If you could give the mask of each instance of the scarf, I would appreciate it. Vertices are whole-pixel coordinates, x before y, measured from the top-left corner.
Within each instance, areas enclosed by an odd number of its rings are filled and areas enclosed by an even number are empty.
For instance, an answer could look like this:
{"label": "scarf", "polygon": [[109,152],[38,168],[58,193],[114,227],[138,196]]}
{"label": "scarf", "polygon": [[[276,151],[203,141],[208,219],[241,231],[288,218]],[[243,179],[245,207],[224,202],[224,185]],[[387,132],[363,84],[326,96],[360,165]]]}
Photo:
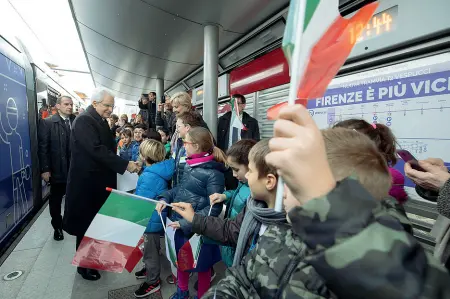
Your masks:
{"label": "scarf", "polygon": [[209,162],[213,160],[214,160],[214,156],[210,153],[204,152],[205,153],[195,154],[190,156],[186,158],[186,163],[191,166],[194,166]]}
{"label": "scarf", "polygon": [[267,208],[265,203],[261,201],[257,201],[250,197],[247,202],[247,207],[245,215],[243,221],[241,225],[235,254],[233,262],[233,267],[239,265],[243,257],[246,253],[245,252],[246,245],[252,234],[258,233],[261,226],[261,224],[267,225],[284,225],[287,223],[286,216],[286,212],[277,212],[273,209]]}

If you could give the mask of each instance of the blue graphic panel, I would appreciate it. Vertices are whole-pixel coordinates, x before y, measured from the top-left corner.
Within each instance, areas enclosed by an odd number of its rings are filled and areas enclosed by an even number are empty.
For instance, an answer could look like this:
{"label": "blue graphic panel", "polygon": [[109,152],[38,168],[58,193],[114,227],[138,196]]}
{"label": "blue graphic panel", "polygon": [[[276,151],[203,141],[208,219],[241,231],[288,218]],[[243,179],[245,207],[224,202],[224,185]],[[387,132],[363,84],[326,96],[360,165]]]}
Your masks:
{"label": "blue graphic panel", "polygon": [[30,138],[28,116],[28,109],[25,80],[25,73],[23,68],[16,64],[5,56],[0,53],[0,166],[0,242],[10,230],[15,227],[33,207],[31,169]]}

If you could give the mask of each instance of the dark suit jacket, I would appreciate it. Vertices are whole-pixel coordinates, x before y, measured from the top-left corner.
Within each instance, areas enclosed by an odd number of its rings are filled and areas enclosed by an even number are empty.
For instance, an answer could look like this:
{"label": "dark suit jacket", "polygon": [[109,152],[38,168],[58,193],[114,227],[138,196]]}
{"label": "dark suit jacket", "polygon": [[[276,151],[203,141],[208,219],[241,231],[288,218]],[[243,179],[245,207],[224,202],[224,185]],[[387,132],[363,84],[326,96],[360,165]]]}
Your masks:
{"label": "dark suit jacket", "polygon": [[[70,141],[70,130],[67,130],[64,121],[58,113],[48,118],[40,120],[39,124],[38,133],[39,140],[38,149],[39,160],[41,173],[50,172],[51,174],[51,182],[56,183],[65,183],[67,179],[71,154],[69,145]],[[70,122],[73,123],[75,116],[71,115],[69,118]]]}

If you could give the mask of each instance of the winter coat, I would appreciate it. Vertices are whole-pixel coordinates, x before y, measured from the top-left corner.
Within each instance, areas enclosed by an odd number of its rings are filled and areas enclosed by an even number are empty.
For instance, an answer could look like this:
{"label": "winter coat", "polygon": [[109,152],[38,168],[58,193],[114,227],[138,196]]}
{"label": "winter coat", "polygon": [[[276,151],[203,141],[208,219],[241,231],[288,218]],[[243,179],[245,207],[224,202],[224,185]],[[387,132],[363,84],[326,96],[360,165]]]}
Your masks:
{"label": "winter coat", "polygon": [[117,184],[117,173],[122,174],[126,171],[129,161],[123,159],[117,155],[114,146],[115,143],[108,124],[96,111],[92,106],[89,106],[86,111],[77,117],[72,125],[71,138],[71,159],[68,177],[65,201],[65,208],[63,222],[63,227],[66,232],[72,235],[79,236],[83,236],[92,221],[108,197],[110,192],[106,191],[106,187],[116,188]]}
{"label": "winter coat", "polygon": [[[51,174],[50,181],[54,183],[66,183],[67,181],[70,162],[71,151],[70,150],[70,131],[66,127],[63,119],[58,113],[48,118],[40,120],[38,131],[39,142],[38,144],[39,164],[40,162],[41,173],[50,172]],[[72,124],[76,116],[70,114],[69,120]]]}
{"label": "winter coat", "polygon": [[[235,219],[238,214],[245,208],[247,200],[250,195],[250,189],[247,183],[240,182],[236,190],[228,190],[223,193],[227,196],[225,201],[226,205],[226,211],[225,218],[231,219],[231,220]],[[235,252],[235,246],[222,246],[221,251],[222,259],[228,268],[232,266]]]}
{"label": "winter coat", "polygon": [[413,236],[404,231],[400,222],[388,214],[379,201],[375,200],[360,184],[355,178],[349,178],[337,183],[337,187],[325,196],[309,201],[302,206],[292,209],[288,214],[291,221],[293,231],[304,241],[311,253],[306,259],[325,280],[329,288],[338,298],[393,299],[410,299],[414,298],[439,299],[450,298],[450,277],[447,271],[429,254],[425,250]]}
{"label": "winter coat", "polygon": [[234,219],[242,210],[246,205],[247,200],[251,194],[250,189],[247,183],[239,182],[238,186],[236,190],[228,190],[223,193],[226,197],[225,203],[227,208],[225,216],[227,218]]}
{"label": "winter coat", "polygon": [[[229,111],[219,118],[218,122],[217,133],[218,141],[216,145],[224,151],[228,150],[229,140],[229,132],[232,113],[233,112]],[[246,130],[241,130],[241,139],[252,139],[258,141],[260,140],[260,135],[258,121],[254,118],[244,111],[243,113],[242,120],[243,125],[246,127]]]}
{"label": "winter coat", "polygon": [[[177,186],[170,190],[161,194],[158,198],[170,203],[177,202],[184,202],[189,203],[192,205],[195,212],[201,215],[208,215],[210,208],[210,203],[209,196],[215,193],[222,193],[224,190],[224,178],[223,174],[225,167],[223,164],[215,161],[210,161],[205,163],[193,166],[186,164],[181,182]],[[171,221],[179,221],[182,230],[185,236],[191,236],[191,224],[184,219],[177,213],[173,211],[170,217]],[[222,204],[216,204],[212,207],[211,216],[218,216],[222,211]]]}
{"label": "winter coat", "polygon": [[137,161],[139,157],[139,148],[140,144],[137,142],[133,140],[128,146],[124,145],[120,148],[120,152],[119,153],[120,157],[126,160],[131,161]]}
{"label": "winter coat", "polygon": [[155,122],[157,127],[161,127],[169,131],[170,137],[175,132],[176,126],[176,116],[174,112],[167,112],[161,113],[163,112],[159,111],[156,114],[156,120]]}
{"label": "winter coat", "polygon": [[[158,195],[168,190],[168,185],[173,175],[175,167],[174,159],[170,159],[145,167],[138,180],[135,193],[137,195],[152,199],[156,199]],[[147,233],[156,233],[161,232],[163,228],[160,217],[156,209],[152,214],[145,231]],[[164,220],[165,221],[167,214],[167,208],[161,213]]]}
{"label": "winter coat", "polygon": [[154,101],[150,101],[150,99],[146,105],[142,103],[142,100],[139,100],[138,104],[140,109],[141,109],[139,113],[142,117],[143,121],[147,123],[149,128],[155,128],[156,112],[156,102]]}
{"label": "winter coat", "polygon": [[450,180],[448,180],[439,191],[439,195],[437,201],[437,209],[440,215],[438,217],[434,225],[433,229],[431,233],[436,239],[436,244],[434,252],[434,256],[443,264],[448,264],[450,257]]}
{"label": "winter coat", "polygon": [[201,298],[287,298],[330,298],[330,293],[327,288],[324,281],[311,266],[306,263],[307,248],[299,236],[294,233],[289,225],[270,225],[260,238],[255,248],[244,257],[243,263],[236,267],[228,268],[225,278],[221,280]]}
{"label": "winter coat", "polygon": [[389,191],[389,195],[396,199],[399,204],[403,204],[408,200],[408,196],[404,188],[405,179],[402,173],[394,168],[390,167],[389,166],[389,170],[392,178],[392,186],[390,190]]}
{"label": "winter coat", "polygon": [[175,187],[181,182],[183,175],[186,163],[186,152],[181,138],[178,138],[173,149],[173,152],[172,157],[175,161],[175,171],[172,182],[172,187]]}

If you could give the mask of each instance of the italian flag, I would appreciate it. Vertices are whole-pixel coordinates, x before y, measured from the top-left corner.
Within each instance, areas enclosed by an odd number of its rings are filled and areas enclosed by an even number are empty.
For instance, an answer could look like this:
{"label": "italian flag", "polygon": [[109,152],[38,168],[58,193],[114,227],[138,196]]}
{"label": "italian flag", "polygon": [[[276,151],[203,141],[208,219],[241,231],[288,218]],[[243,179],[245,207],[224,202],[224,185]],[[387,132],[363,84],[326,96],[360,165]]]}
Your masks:
{"label": "italian flag", "polygon": [[[345,62],[359,36],[370,20],[378,5],[376,2],[366,5],[350,18],[342,18],[338,8],[339,0],[291,0],[289,10],[287,22],[282,44],[283,50],[290,65],[291,82],[296,93],[296,103],[305,104],[307,100],[320,97],[325,93],[328,85]],[[267,113],[268,119],[275,119],[278,115],[280,108],[288,103],[284,102],[271,107]]]}
{"label": "italian flag", "polygon": [[121,273],[135,250],[145,230],[147,224],[157,204],[149,199],[124,192],[108,189],[112,192],[90,225],[73,259],[72,264],[81,267],[119,273]]}
{"label": "italian flag", "polygon": [[191,270],[196,268],[201,249],[203,243],[201,235],[195,234],[179,249],[178,255],[178,268],[182,271],[186,271]]}
{"label": "italian flag", "polygon": [[246,128],[243,124],[239,117],[240,112],[238,107],[238,103],[236,98],[235,98],[230,101],[231,106],[231,110],[232,114],[230,124],[229,137],[229,141],[228,148],[241,139],[241,130],[246,130]]}

